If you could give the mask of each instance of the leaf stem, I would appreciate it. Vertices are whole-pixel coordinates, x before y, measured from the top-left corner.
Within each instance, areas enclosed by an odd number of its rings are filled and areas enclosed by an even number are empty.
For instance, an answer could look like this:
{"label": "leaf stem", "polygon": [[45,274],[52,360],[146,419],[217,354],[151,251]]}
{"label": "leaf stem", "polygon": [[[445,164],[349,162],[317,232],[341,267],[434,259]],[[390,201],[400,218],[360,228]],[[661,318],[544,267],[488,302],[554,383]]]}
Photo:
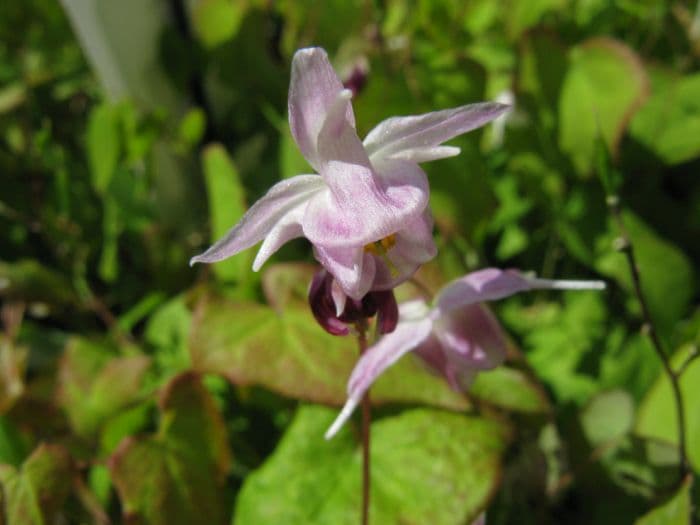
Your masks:
{"label": "leaf stem", "polygon": [[[364,395],[361,402],[361,435],[363,464],[362,469],[362,492],[361,525],[369,525],[370,473],[371,472],[370,457],[370,436],[371,414],[371,406],[369,392],[369,388]],[[367,323],[366,319],[361,319],[356,324],[358,339],[359,354],[362,355],[367,349]]]}
{"label": "leaf stem", "polygon": [[671,365],[669,357],[665,351],[654,325],[646,299],[641,286],[641,279],[633,247],[623,220],[619,197],[611,194],[607,199],[608,206],[620,232],[620,237],[616,247],[625,255],[632,279],[635,294],[641,307],[644,324],[641,330],[649,336],[655,352],[662,363],[663,369],[670,382],[672,390],[678,423],[679,445],[679,457],[680,479],[683,480],[690,472],[687,454],[686,435],[686,425],[684,409],[684,402],[680,387],[680,374],[674,371]]}

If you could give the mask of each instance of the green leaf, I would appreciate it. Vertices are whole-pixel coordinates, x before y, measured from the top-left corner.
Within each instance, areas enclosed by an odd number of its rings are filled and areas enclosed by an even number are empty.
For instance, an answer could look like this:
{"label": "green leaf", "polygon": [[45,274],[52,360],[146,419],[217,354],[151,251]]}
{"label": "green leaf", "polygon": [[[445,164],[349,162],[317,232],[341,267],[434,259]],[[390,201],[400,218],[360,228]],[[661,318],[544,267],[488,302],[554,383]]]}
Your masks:
{"label": "green leaf", "polygon": [[126,357],[114,357],[109,347],[78,338],[73,338],[69,342],[59,368],[59,400],[66,412],[73,428],[77,435],[89,438],[93,437],[106,420],[141,397],[140,387],[150,362],[148,357],[141,355]]}
{"label": "green leaf", "polygon": [[161,370],[178,373],[190,368],[190,360],[187,341],[189,336],[191,319],[191,313],[185,304],[185,300],[181,295],[174,298],[162,306],[150,317],[146,326],[144,336],[147,343],[155,348],[153,354],[154,360]]}
{"label": "green leaf", "polygon": [[[641,279],[642,287],[653,318],[659,325],[660,331],[666,332],[685,314],[694,291],[694,280],[693,267],[686,255],[675,246],[657,234],[639,217],[630,212],[625,212],[622,217],[633,247]],[[613,251],[613,241],[620,235],[617,226],[611,222],[608,234],[598,238],[596,242],[597,257],[595,261],[595,267],[601,274],[613,278],[629,293],[633,293],[633,285],[628,264],[624,254]]]}
{"label": "green leaf", "polygon": [[188,111],[182,119],[179,128],[178,133],[180,141],[188,148],[194,147],[203,137],[206,127],[206,116],[203,110],[195,108]]}
{"label": "green leaf", "polygon": [[565,77],[559,101],[559,142],[562,149],[569,154],[574,165],[580,173],[587,174],[593,169],[595,158],[595,140],[601,135],[609,149],[614,153],[631,117],[647,95],[648,81],[644,68],[635,52],[620,42],[606,38],[597,38],[589,40],[573,49],[570,54],[569,68]]}
{"label": "green leaf", "polygon": [[535,305],[525,308],[517,304],[523,298],[514,298],[501,309],[502,316],[509,328],[520,334],[524,341],[523,347],[536,374],[552,391],[555,399],[583,404],[597,389],[595,376],[582,367],[589,355],[597,351],[601,340],[606,332],[606,323],[607,311],[603,302],[604,296],[599,292],[569,292],[562,294],[564,305],[539,301]]}
{"label": "green leaf", "polygon": [[215,525],[225,523],[227,518],[224,502],[223,483],[229,468],[230,458],[224,422],[211,397],[203,386],[200,377],[192,373],[181,375],[172,380],[164,390],[160,402],[161,419],[158,434],[142,438],[126,438],[110,460],[109,467],[113,482],[121,499],[125,518],[136,522],[157,525],[204,523]]}
{"label": "green leaf", "polygon": [[688,477],[674,495],[664,503],[658,506],[647,514],[635,521],[635,525],[687,525],[691,523],[693,505],[691,499],[692,478]]}
{"label": "green leaf", "polygon": [[509,9],[507,9],[507,25],[509,36],[515,40],[526,30],[536,25],[545,14],[550,11],[562,9],[568,3],[567,0],[515,0],[510,3]]}
{"label": "green leaf", "polygon": [[70,491],[72,470],[70,458],[66,450],[57,445],[40,445],[23,464],[19,470],[6,465],[0,465],[0,483],[2,484],[4,513],[8,523],[22,525],[43,525],[61,521],[59,512]]}
{"label": "green leaf", "polygon": [[[209,204],[211,227],[212,242],[219,240],[240,220],[246,210],[244,190],[237,170],[223,146],[219,144],[207,146],[202,155],[202,163],[207,189]],[[219,262],[213,265],[213,269],[219,278],[226,280],[243,279],[250,270],[252,251],[248,250],[225,261]]]}
{"label": "green leaf", "polygon": [[597,394],[587,405],[581,413],[581,422],[585,435],[592,446],[599,446],[621,438],[631,430],[634,422],[634,404],[630,395],[624,390],[618,389]]}
{"label": "green leaf", "polygon": [[[209,296],[201,301],[194,314],[190,340],[190,349],[193,367],[202,372],[226,375],[235,385],[257,384],[284,395],[311,401],[339,405],[345,402],[346,395],[346,383],[357,357],[357,344],[354,338],[333,336],[323,331],[310,314],[307,305],[289,304],[282,314],[262,305],[240,302],[231,302]],[[373,399],[378,402],[392,401],[425,403],[456,409],[464,409],[469,405],[463,396],[451,390],[443,380],[427,372],[412,356],[408,356],[384,373],[373,389]]]}
{"label": "green leaf", "polygon": [[12,339],[4,334],[0,334],[0,414],[6,413],[14,404],[17,399],[24,393],[25,389],[24,380],[28,349],[23,346],[16,345]]}
{"label": "green leaf", "polygon": [[490,404],[516,412],[531,413],[549,413],[551,407],[544,391],[535,381],[524,372],[504,366],[495,369],[481,372],[477,375],[473,385],[469,388],[469,395]]}
{"label": "green leaf", "polygon": [[[676,407],[669,380],[665,374],[661,373],[640,406],[635,428],[640,435],[661,439],[678,444],[678,427],[676,413]],[[695,470],[700,472],[700,412],[697,408],[700,404],[700,359],[696,359],[686,369],[681,378],[680,385],[685,411],[687,451],[691,462]],[[692,344],[680,349],[673,357],[672,365],[678,368],[692,349]]]}
{"label": "green leaf", "polygon": [[[507,443],[507,432],[503,425],[494,421],[428,409],[417,409],[377,421],[372,424],[370,522],[379,524],[428,523],[433,525],[470,523],[487,505],[500,480],[500,459]],[[275,452],[262,467],[247,478],[237,500],[235,521],[236,525],[295,524],[355,524],[359,522],[361,483],[361,450],[352,429],[346,428],[331,441],[324,441],[322,436],[336,415],[334,411],[315,406],[301,407]]]}
{"label": "green leaf", "polygon": [[25,302],[40,302],[47,303],[52,306],[64,307],[69,305],[74,306],[79,302],[69,280],[56,271],[47,267],[32,259],[23,259],[12,263],[0,261],[0,297],[10,300],[17,300]]}
{"label": "green leaf", "polygon": [[677,164],[689,161],[700,155],[700,74],[676,76],[670,73],[658,71],[652,78],[652,96],[637,113],[631,123],[630,130],[633,137],[647,147],[668,164]]}
{"label": "green leaf", "polygon": [[121,148],[120,123],[118,107],[105,103],[96,107],[91,111],[88,122],[87,135],[87,151],[93,187],[98,194],[104,196],[110,183],[119,159]]}
{"label": "green leaf", "polygon": [[195,32],[204,46],[210,49],[222,44],[236,35],[245,14],[248,8],[247,3],[233,0],[203,0],[195,4],[192,20]]}
{"label": "green leaf", "polygon": [[102,249],[98,266],[99,276],[105,281],[110,283],[115,281],[118,275],[119,268],[118,251],[118,240],[123,227],[122,223],[119,203],[114,199],[112,195],[107,195],[104,200],[102,232],[103,236]]}

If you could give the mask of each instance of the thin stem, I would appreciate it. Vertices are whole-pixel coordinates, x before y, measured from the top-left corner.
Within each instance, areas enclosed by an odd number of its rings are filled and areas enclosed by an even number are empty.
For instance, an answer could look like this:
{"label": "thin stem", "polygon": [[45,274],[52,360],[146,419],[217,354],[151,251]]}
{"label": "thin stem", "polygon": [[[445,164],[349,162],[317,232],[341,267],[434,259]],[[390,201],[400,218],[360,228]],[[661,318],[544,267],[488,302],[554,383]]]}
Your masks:
{"label": "thin stem", "polygon": [[[361,525],[369,525],[370,473],[370,438],[371,408],[369,390],[364,395],[361,402],[361,438],[363,455],[362,482],[362,490]],[[358,345],[360,356],[367,350],[367,321],[363,319],[356,323],[358,338]]]}
{"label": "thin stem", "polygon": [[700,349],[695,345],[694,345],[684,361],[678,368],[675,372],[675,374],[679,379],[688,367],[696,358],[700,357]]}
{"label": "thin stem", "polygon": [[644,321],[643,329],[650,339],[655,352],[662,363],[663,369],[670,382],[674,399],[678,423],[680,476],[681,480],[691,472],[687,457],[686,432],[686,424],[684,410],[684,403],[680,388],[679,375],[673,369],[656,330],[641,285],[641,280],[638,267],[634,253],[634,249],[624,224],[618,196],[610,196],[607,201],[613,217],[618,227],[620,234],[619,250],[625,254],[632,279],[635,294],[640,304]]}

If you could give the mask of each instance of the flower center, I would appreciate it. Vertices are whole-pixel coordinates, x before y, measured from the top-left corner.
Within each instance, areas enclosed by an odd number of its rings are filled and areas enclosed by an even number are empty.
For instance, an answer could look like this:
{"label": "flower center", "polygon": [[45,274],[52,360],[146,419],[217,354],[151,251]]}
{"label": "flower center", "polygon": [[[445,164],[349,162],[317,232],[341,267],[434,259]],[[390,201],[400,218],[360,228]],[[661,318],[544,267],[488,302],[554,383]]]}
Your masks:
{"label": "flower center", "polygon": [[398,270],[388,256],[388,251],[396,245],[396,234],[391,234],[391,235],[364,246],[364,251],[372,254],[380,258],[385,263],[389,270],[391,275],[395,277],[399,274]]}
{"label": "flower center", "polygon": [[364,246],[364,251],[379,256],[384,257],[387,253],[396,243],[396,234],[392,234],[388,236],[372,243],[368,244]]}

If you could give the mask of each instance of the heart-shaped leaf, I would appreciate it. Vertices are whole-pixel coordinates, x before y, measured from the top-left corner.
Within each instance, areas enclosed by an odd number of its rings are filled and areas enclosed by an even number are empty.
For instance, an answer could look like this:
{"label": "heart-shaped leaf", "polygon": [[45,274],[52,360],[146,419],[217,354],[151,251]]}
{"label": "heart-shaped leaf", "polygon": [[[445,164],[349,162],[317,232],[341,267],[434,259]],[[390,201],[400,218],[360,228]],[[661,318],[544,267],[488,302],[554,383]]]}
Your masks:
{"label": "heart-shaped leaf", "polygon": [[[502,424],[495,421],[432,409],[415,409],[374,422],[372,426],[370,522],[380,524],[428,523],[432,525],[469,523],[486,507],[498,484],[500,477],[500,458],[506,446],[508,432]],[[275,453],[261,468],[246,479],[237,501],[235,524],[240,525],[258,525],[287,523],[353,525],[360,521],[361,477],[361,451],[352,428],[347,427],[331,441],[323,441],[323,434],[337,414],[333,411],[316,406],[301,407]]]}
{"label": "heart-shaped leaf", "polygon": [[[288,396],[316,402],[339,405],[345,401],[347,381],[359,353],[353,338],[332,336],[322,331],[306,308],[290,302],[282,315],[260,304],[227,301],[219,298],[207,297],[200,303],[195,312],[190,337],[190,349],[193,367],[200,372],[223,374],[238,385],[256,384]],[[428,372],[410,355],[386,372],[373,388],[373,399],[378,402],[392,401],[425,403],[455,409],[465,409],[469,404],[463,396],[451,390],[443,380]]]}
{"label": "heart-shaped leaf", "polygon": [[224,503],[223,484],[230,462],[230,453],[228,448],[224,422],[211,397],[196,374],[188,373],[174,378],[165,388],[160,401],[161,420],[158,434],[150,437],[125,439],[110,460],[109,466],[113,482],[121,499],[126,520],[157,525],[204,523],[215,525],[226,522],[227,513]]}

